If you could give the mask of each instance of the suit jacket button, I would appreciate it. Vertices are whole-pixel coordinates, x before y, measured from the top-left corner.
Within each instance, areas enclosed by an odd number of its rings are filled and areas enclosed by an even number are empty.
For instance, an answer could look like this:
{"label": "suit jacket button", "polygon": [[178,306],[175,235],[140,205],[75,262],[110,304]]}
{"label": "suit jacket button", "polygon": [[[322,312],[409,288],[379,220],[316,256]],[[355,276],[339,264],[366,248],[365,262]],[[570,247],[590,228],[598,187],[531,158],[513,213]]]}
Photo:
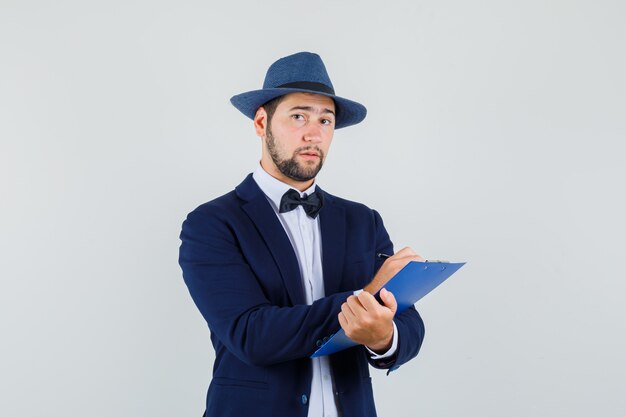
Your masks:
{"label": "suit jacket button", "polygon": [[308,399],[306,395],[304,393],[301,397],[301,401],[302,405],[306,405],[308,401]]}
{"label": "suit jacket button", "polygon": [[328,337],[324,337],[322,340],[324,344],[325,343],[328,341]]}
{"label": "suit jacket button", "polygon": [[316,343],[317,346],[320,347],[324,344],[323,343],[322,340],[317,340]]}

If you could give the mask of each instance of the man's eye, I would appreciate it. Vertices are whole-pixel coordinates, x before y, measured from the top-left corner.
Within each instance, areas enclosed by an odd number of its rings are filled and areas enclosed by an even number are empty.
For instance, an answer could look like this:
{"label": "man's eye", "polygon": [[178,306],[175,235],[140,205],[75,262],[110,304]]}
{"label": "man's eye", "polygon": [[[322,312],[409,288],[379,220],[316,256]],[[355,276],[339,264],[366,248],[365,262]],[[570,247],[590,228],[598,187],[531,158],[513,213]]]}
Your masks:
{"label": "man's eye", "polygon": [[334,122],[332,120],[328,119],[324,119],[323,118],[322,123],[326,125],[330,125]]}
{"label": "man's eye", "polygon": [[299,114],[295,114],[291,116],[294,120],[304,120],[304,119],[303,115]]}

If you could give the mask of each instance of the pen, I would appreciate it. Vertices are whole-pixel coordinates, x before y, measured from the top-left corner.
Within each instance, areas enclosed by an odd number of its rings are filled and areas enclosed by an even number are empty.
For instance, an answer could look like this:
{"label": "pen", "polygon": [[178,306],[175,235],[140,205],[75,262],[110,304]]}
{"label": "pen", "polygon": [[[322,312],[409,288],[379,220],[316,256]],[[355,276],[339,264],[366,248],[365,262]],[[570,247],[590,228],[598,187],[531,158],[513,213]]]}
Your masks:
{"label": "pen", "polygon": [[[426,260],[423,262],[428,263],[449,263],[449,261],[443,260]],[[389,258],[393,255],[389,255],[384,253],[378,253],[375,255],[379,258]]]}

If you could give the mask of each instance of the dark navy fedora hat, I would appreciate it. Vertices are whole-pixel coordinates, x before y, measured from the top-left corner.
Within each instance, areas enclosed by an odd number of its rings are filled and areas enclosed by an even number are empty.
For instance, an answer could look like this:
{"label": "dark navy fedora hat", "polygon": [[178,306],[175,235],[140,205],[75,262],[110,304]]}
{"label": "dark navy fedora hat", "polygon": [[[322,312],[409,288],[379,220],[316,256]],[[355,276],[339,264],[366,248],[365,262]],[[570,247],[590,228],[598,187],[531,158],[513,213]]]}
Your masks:
{"label": "dark navy fedora hat", "polygon": [[262,89],[247,92],[233,96],[230,100],[233,105],[249,118],[253,119],[258,108],[267,102],[277,97],[291,93],[298,92],[314,93],[330,97],[334,100],[336,109],[335,129],[345,127],[359,123],[366,117],[367,109],[361,104],[335,95],[334,89],[321,58],[317,54],[309,52],[300,52],[279,59],[270,66],[267,72]]}

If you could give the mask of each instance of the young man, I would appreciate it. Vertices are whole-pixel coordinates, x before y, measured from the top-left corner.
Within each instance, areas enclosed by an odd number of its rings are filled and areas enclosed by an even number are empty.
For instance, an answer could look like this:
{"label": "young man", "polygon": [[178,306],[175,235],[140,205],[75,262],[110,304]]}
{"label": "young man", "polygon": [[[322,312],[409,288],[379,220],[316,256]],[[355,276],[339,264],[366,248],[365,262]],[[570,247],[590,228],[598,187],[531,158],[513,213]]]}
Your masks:
{"label": "young man", "polygon": [[[179,263],[192,298],[208,323],[216,357],[206,404],[206,416],[311,416],[376,416],[368,365],[392,371],[418,354],[424,334],[423,322],[414,307],[396,315],[396,304],[393,294],[382,290],[382,306],[371,296],[411,260],[424,260],[407,247],[385,260],[377,254],[393,254],[393,247],[379,214],[363,205],[330,195],[314,183],[328,153],[335,129],[358,123],[364,119],[367,110],[361,104],[336,96],[323,62],[317,54],[303,52],[279,59],[267,71],[263,89],[240,94],[231,99],[232,104],[254,121],[254,127],[263,144],[260,164],[234,191],[202,205],[189,214],[182,227]],[[310,359],[310,355],[341,327],[360,346],[325,357]]]}

